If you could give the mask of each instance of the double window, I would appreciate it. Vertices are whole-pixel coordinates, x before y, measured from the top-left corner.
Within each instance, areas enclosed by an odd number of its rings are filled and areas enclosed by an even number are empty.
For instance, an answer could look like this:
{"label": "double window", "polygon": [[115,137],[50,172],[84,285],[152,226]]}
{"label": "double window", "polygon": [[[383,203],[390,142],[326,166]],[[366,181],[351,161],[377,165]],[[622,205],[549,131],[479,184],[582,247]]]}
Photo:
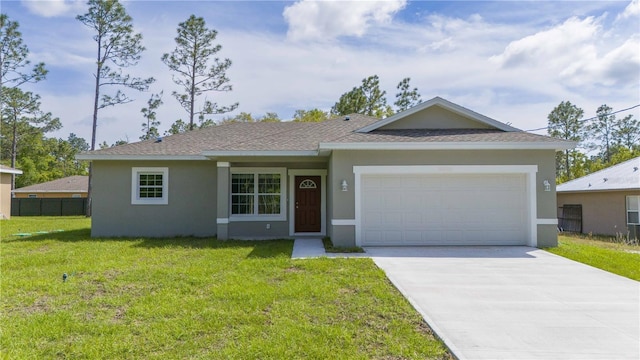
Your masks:
{"label": "double window", "polygon": [[134,167],[132,170],[132,198],[131,200],[132,204],[149,205],[164,205],[168,204],[168,168],[164,167]]}
{"label": "double window", "polygon": [[285,185],[285,170],[277,168],[273,169],[266,168],[264,169],[236,168],[231,170],[231,216],[237,219],[245,218],[250,219],[284,219],[285,215],[285,197],[284,193]]}
{"label": "double window", "polygon": [[626,196],[627,222],[628,225],[640,225],[640,196]]}

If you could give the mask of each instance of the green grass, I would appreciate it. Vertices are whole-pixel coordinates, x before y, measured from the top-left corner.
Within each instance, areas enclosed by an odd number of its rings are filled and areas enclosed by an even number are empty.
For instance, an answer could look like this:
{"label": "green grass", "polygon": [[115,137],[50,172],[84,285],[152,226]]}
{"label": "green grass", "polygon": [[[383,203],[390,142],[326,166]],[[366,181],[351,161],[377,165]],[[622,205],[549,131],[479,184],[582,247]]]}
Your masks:
{"label": "green grass", "polygon": [[[423,320],[391,284],[370,259],[331,259],[291,260],[292,240],[249,242],[188,238],[166,239],[89,239],[89,220],[82,218],[15,218],[0,221],[1,245],[0,342],[1,358],[146,359],[203,358],[256,359],[452,359],[442,343],[434,337]],[[66,231],[19,238],[12,233],[58,230]],[[67,281],[62,281],[62,273],[70,274]]]}
{"label": "green grass", "polygon": [[330,238],[331,237],[324,237],[322,240],[324,248],[325,248],[325,252],[330,253],[363,253],[366,251],[360,247],[334,247],[333,243]]}
{"label": "green grass", "polygon": [[623,276],[640,281],[640,246],[627,245],[610,241],[606,241],[586,238],[579,236],[559,236],[559,246],[554,248],[547,248],[545,250],[564,257]]}

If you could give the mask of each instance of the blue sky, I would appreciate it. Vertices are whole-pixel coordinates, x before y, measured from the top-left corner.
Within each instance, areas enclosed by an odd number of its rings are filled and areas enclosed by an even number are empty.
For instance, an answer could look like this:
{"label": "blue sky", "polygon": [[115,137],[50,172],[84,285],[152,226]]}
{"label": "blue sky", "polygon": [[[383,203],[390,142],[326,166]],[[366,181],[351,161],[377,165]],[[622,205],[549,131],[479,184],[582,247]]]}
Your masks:
{"label": "blue sky", "polygon": [[[170,94],[176,87],[160,57],[173,49],[177,25],[193,14],[204,18],[208,26],[218,31],[218,41],[223,47],[219,55],[234,62],[228,73],[234,91],[227,93],[211,93],[208,98],[223,105],[240,102],[238,110],[258,116],[275,111],[284,119],[290,119],[296,109],[330,108],[341,94],[360,84],[361,79],[377,73],[389,101],[393,103],[397,82],[409,76],[424,100],[440,96],[485,115],[525,130],[545,127],[548,113],[561,101],[568,100],[584,109],[586,118],[595,114],[597,107],[605,103],[617,110],[640,104],[640,5],[638,1],[496,1],[320,1],[162,1],[128,0],[123,2],[147,48],[137,66],[127,70],[131,75],[157,78],[148,93],[130,93],[135,102],[101,110],[97,140],[112,143],[121,138],[136,142],[141,133],[142,109],[151,93],[164,92],[164,104],[158,112],[162,133],[178,118],[186,119],[187,115]],[[66,138],[71,132],[90,140],[95,45],[91,32],[74,18],[88,9],[83,1],[2,0],[1,11],[20,23],[23,39],[30,49],[32,62],[45,61],[49,70],[48,79],[28,88],[42,96],[43,108],[61,119],[64,129],[49,135]],[[640,117],[640,107],[619,115],[631,114]]]}

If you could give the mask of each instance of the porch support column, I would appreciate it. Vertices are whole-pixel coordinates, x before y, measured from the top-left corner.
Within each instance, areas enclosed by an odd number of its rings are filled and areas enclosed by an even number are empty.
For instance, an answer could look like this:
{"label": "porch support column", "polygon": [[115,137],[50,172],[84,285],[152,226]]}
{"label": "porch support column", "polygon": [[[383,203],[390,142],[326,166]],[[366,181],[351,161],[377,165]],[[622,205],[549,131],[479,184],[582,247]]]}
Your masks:
{"label": "porch support column", "polygon": [[230,162],[217,162],[217,220],[216,218],[217,226],[217,238],[220,240],[226,240],[230,237],[228,235],[229,217],[229,193],[230,189],[229,185],[230,177]]}

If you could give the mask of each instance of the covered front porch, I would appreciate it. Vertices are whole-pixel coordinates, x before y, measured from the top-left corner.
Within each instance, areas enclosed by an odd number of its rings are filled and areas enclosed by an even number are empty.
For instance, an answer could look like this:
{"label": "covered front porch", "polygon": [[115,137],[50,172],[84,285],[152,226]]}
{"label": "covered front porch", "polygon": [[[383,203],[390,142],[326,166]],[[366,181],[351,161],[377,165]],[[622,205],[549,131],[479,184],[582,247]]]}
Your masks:
{"label": "covered front porch", "polygon": [[322,237],[327,235],[328,181],[327,158],[275,158],[227,157],[216,160],[217,174],[216,184],[217,200],[217,237],[222,240],[231,239],[262,239],[308,237]]}

